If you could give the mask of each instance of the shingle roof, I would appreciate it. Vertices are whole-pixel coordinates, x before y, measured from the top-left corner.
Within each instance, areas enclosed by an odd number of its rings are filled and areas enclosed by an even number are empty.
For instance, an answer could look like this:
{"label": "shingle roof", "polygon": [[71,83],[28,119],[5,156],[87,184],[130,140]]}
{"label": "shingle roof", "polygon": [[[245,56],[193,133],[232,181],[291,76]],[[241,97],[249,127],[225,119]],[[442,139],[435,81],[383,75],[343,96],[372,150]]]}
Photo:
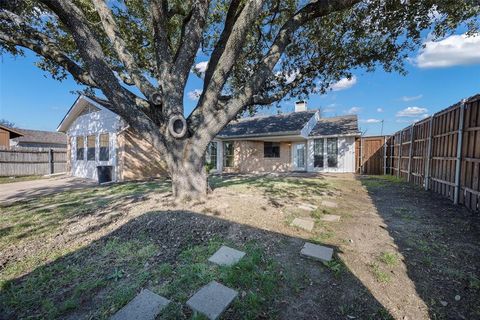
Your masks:
{"label": "shingle roof", "polygon": [[306,110],[308,111],[295,112],[287,114],[261,117],[257,117],[242,119],[237,121],[233,121],[224,128],[218,135],[219,138],[250,137],[261,136],[274,136],[293,135],[300,134],[300,132],[305,125],[314,115],[318,111],[314,110]]}
{"label": "shingle roof", "polygon": [[355,134],[359,134],[357,115],[348,115],[346,116],[335,117],[327,118],[321,118],[317,123],[308,136],[319,136],[338,135]]}
{"label": "shingle roof", "polygon": [[67,136],[63,133],[47,131],[34,130],[24,129],[16,129],[24,135],[13,139],[12,140],[19,142],[41,143],[62,144],[67,144]]}

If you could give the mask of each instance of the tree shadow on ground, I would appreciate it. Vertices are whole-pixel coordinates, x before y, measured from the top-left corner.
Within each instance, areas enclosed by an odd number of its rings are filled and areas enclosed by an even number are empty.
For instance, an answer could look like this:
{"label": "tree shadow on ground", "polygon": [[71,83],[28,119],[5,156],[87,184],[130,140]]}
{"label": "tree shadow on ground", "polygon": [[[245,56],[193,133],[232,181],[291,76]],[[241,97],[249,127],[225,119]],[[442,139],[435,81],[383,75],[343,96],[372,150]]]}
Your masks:
{"label": "tree shadow on ground", "polygon": [[364,176],[359,178],[367,190],[379,214],[387,225],[387,230],[403,256],[409,278],[414,282],[417,292],[427,306],[430,318],[435,319],[480,319],[480,307],[479,303],[480,293],[480,223],[479,216],[475,216],[465,208],[453,205],[450,201],[438,195],[389,176]]}
{"label": "tree shadow on ground", "polygon": [[[171,307],[162,314],[162,318],[189,318],[191,314],[184,302],[200,287],[212,280],[216,280],[239,291],[239,296],[234,304],[224,315],[224,319],[262,318],[301,319],[344,319],[348,316],[354,316],[358,319],[390,319],[390,315],[360,281],[345,266],[338,257],[327,265],[299,257],[299,252],[305,240],[234,223],[225,220],[189,211],[163,211],[147,213],[127,223],[113,232],[71,253],[67,254],[20,277],[1,283],[0,302],[0,319],[38,318],[86,319],[95,318],[107,318],[128,302],[143,288],[148,288],[174,301]],[[247,255],[239,265],[229,268],[220,268],[208,263],[205,259],[224,243],[246,251]]]}

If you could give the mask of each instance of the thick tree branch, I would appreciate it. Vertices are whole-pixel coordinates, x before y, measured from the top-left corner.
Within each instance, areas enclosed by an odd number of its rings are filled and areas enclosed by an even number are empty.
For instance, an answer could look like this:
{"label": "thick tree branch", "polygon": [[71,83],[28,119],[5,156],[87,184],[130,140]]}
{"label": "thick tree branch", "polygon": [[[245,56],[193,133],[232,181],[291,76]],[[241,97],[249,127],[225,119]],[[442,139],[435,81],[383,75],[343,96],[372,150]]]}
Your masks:
{"label": "thick tree branch", "polygon": [[93,3],[100,18],[105,32],[108,37],[111,41],[117,55],[124,65],[131,79],[139,89],[147,98],[151,100],[152,95],[157,91],[142,73],[130,52],[128,51],[127,46],[121,35],[120,31],[111,11],[103,0],[93,0]]}
{"label": "thick tree branch", "polygon": [[168,39],[168,29],[167,25],[168,21],[168,15],[167,11],[168,9],[166,0],[151,0],[150,5],[152,18],[153,30],[154,46],[155,52],[158,77],[158,80],[163,90],[163,85],[170,71],[170,66],[173,58]]}

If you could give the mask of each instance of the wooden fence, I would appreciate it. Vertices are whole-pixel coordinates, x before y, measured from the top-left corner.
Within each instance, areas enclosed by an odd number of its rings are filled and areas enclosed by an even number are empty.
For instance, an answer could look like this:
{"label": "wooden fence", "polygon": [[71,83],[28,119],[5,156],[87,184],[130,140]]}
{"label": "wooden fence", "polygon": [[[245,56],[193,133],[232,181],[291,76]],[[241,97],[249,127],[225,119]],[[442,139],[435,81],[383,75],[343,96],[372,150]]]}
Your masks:
{"label": "wooden fence", "polygon": [[53,149],[31,148],[22,148],[20,149],[0,149],[0,176],[14,176],[37,175],[41,175],[65,172],[66,170],[66,158],[67,151],[64,149]]}
{"label": "wooden fence", "polygon": [[[456,204],[461,204],[476,212],[480,212],[480,95],[477,95],[456,104],[412,125],[384,138],[383,148],[378,148],[380,137],[361,138],[360,147],[362,151],[360,172],[370,174],[376,174],[382,171],[388,174],[395,175],[424,188],[438,193],[450,199]],[[379,160],[384,154],[383,161]]]}

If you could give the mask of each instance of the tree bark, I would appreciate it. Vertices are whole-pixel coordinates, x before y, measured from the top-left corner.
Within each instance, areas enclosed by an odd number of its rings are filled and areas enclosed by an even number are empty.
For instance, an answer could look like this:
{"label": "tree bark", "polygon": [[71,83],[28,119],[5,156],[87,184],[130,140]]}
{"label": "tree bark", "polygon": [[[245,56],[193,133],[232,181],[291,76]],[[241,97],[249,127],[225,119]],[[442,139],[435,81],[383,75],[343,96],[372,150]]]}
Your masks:
{"label": "tree bark", "polygon": [[171,170],[172,188],[173,195],[176,201],[185,202],[195,200],[200,200],[206,197],[207,193],[207,175],[206,170],[203,164],[203,156],[201,161],[196,161],[193,163],[188,161],[184,161],[175,164],[175,169]]}

